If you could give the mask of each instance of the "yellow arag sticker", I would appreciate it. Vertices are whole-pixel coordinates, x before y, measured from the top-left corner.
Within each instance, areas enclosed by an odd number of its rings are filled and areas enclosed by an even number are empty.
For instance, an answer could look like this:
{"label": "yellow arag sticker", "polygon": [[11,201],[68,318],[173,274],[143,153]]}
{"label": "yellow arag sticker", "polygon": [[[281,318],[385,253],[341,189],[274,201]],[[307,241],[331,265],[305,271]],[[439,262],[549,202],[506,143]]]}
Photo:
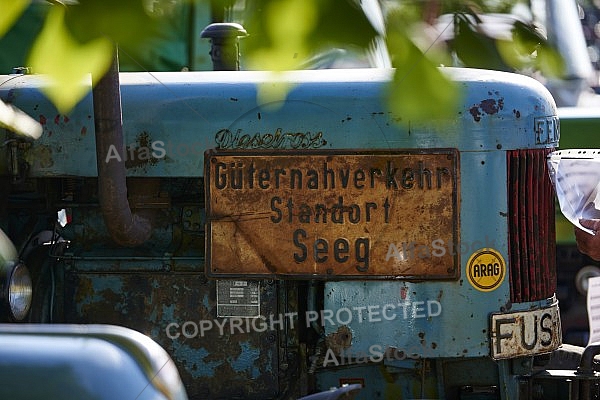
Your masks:
{"label": "yellow arag sticker", "polygon": [[485,248],[479,250],[472,254],[467,263],[466,270],[467,277],[471,285],[480,291],[488,292],[496,289],[503,282],[506,272],[506,265],[503,258],[499,252],[494,249],[489,248]]}

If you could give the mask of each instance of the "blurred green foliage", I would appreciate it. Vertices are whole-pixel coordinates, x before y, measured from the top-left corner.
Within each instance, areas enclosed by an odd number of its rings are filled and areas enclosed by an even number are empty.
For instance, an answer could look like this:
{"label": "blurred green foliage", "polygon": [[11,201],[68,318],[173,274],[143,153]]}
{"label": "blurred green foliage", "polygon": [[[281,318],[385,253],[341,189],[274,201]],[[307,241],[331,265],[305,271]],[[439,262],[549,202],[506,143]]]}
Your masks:
{"label": "blurred green foliage", "polygon": [[564,68],[562,60],[557,51],[553,48],[535,25],[515,19],[508,31],[503,33],[507,36],[495,37],[486,34],[482,26],[484,22],[474,13],[455,13],[453,22],[454,28],[454,36],[450,44],[451,48],[465,66],[487,69],[511,71],[538,70],[545,76],[559,77],[562,73]]}
{"label": "blurred green foliage", "polygon": [[392,57],[392,65],[395,69],[392,85],[388,88],[387,95],[390,109],[395,111],[403,122],[417,121],[429,121],[451,117],[454,113],[456,107],[460,100],[460,92],[457,86],[444,75],[438,67],[443,56],[433,51],[429,53],[435,43],[429,43],[429,47],[422,50],[413,41],[410,29],[412,19],[407,19],[406,13],[392,12],[388,16],[387,25],[388,29],[387,40],[387,45]]}
{"label": "blurred green foliage", "polygon": [[[66,113],[89,91],[89,73],[101,75],[107,69],[115,42],[133,66],[125,70],[172,70],[193,69],[197,58],[200,28],[195,21],[202,20],[202,24],[223,19],[243,23],[250,36],[244,39],[242,63],[246,69],[283,71],[307,66],[307,60],[330,49],[350,49],[357,54],[372,52],[377,38],[384,39],[394,71],[393,81],[388,91],[389,108],[404,122],[451,115],[460,95],[459,91],[445,76],[439,66],[451,64],[450,52],[454,52],[464,65],[492,69],[512,70],[524,67],[538,68],[546,73],[560,73],[561,61],[533,26],[521,23],[514,24],[511,39],[505,40],[486,36],[478,25],[477,14],[488,12],[509,12],[517,1],[505,0],[482,0],[476,1],[440,0],[174,0],[49,0],[33,14],[33,25],[26,31],[19,31],[21,36],[30,37],[33,44],[25,51],[27,63],[35,73],[45,73],[49,82],[44,91],[62,113]],[[13,40],[23,40],[11,35],[24,11],[34,3],[39,6],[40,1],[14,0],[0,0],[4,12],[0,19],[0,32]],[[454,14],[452,33],[454,37],[445,43],[436,34],[424,35],[423,26],[431,26],[439,16],[447,13]],[[263,102],[283,99],[290,87],[282,84],[274,84],[270,91],[260,90]],[[175,47],[178,61],[167,62],[165,54]]]}
{"label": "blurred green foliage", "polygon": [[66,11],[65,7],[54,7],[48,14],[43,28],[36,40],[29,55],[28,65],[37,73],[43,74],[49,82],[43,88],[45,93],[61,113],[68,113],[86,94],[89,90],[88,82],[85,78],[90,74],[94,76],[102,76],[107,71],[112,59],[114,46],[110,39],[104,36],[97,36],[83,43],[78,42],[71,36],[66,28],[64,17]]}
{"label": "blurred green foliage", "polygon": [[248,0],[248,11],[244,16],[244,25],[250,36],[244,39],[244,49],[248,53],[245,57],[250,69],[279,71],[298,68],[309,58],[320,52],[338,47],[366,49],[372,42],[377,32],[357,3],[351,0]]}
{"label": "blurred green foliage", "polygon": [[16,19],[20,16],[28,5],[30,1],[26,0],[0,0],[0,9],[3,11],[0,14],[0,36],[4,35],[9,29],[13,24]]}

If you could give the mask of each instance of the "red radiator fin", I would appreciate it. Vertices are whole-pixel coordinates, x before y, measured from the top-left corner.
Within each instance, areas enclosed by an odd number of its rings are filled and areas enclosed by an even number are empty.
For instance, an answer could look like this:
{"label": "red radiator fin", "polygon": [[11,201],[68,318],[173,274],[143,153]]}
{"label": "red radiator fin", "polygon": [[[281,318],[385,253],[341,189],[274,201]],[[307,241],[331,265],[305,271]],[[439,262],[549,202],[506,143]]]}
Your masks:
{"label": "red radiator fin", "polygon": [[528,150],[515,150],[507,152],[508,198],[508,223],[510,293],[512,302],[525,302],[541,300],[554,296],[556,283],[554,193],[547,170],[546,156],[552,149]]}

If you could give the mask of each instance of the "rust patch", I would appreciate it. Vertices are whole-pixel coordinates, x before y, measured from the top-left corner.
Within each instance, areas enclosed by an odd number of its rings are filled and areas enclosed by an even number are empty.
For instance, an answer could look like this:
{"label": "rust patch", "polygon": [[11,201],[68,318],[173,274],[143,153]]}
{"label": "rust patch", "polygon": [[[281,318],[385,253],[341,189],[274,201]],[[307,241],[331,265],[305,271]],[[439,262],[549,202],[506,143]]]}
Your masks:
{"label": "rust patch", "polygon": [[[25,157],[26,161],[33,165],[37,166],[39,168],[50,168],[54,165],[52,147],[45,145],[40,145],[34,147],[29,150]],[[53,132],[49,132],[49,137]]]}
{"label": "rust patch", "polygon": [[331,349],[335,354],[341,354],[343,350],[347,349],[351,346],[352,338],[352,333],[349,327],[345,325],[343,325],[338,328],[336,332],[327,335],[326,340],[325,339],[327,348]]}
{"label": "rust patch", "polygon": [[125,166],[127,169],[136,168],[142,168],[155,165],[161,160],[155,157],[155,150],[152,146],[153,142],[147,132],[143,131],[136,137],[136,146],[127,146],[125,150]]}
{"label": "rust patch", "polygon": [[473,106],[468,110],[473,117],[474,121],[479,122],[483,114],[491,115],[496,114],[504,108],[504,98],[499,98],[498,100],[490,98],[481,101],[480,103]]}
{"label": "rust patch", "polygon": [[491,99],[483,100],[480,105],[482,110],[488,114],[494,114],[498,113],[498,111],[503,109],[503,100],[502,98],[497,101],[493,99]]}
{"label": "rust patch", "polygon": [[406,287],[402,287],[400,290],[400,296],[402,300],[405,300],[407,296],[407,289]]}

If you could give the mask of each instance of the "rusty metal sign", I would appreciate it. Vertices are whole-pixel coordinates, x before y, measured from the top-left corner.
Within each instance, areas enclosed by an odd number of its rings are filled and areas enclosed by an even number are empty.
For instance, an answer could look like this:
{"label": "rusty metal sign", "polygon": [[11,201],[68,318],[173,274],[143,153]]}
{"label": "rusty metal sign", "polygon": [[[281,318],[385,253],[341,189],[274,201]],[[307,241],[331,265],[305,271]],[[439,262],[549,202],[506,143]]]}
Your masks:
{"label": "rusty metal sign", "polygon": [[418,279],[457,279],[459,275],[459,251],[456,252],[459,230],[459,152],[455,149],[435,149],[380,152],[332,151],[293,152],[289,151],[226,151],[210,150],[205,153],[205,186],[207,218],[207,274],[216,277],[258,277],[332,279],[387,279],[391,278]]}
{"label": "rusty metal sign", "polygon": [[562,338],[560,318],[558,303],[554,303],[551,307],[535,310],[501,314],[493,314],[491,320],[491,351],[493,359],[505,359],[551,352],[560,346],[562,342]]}

